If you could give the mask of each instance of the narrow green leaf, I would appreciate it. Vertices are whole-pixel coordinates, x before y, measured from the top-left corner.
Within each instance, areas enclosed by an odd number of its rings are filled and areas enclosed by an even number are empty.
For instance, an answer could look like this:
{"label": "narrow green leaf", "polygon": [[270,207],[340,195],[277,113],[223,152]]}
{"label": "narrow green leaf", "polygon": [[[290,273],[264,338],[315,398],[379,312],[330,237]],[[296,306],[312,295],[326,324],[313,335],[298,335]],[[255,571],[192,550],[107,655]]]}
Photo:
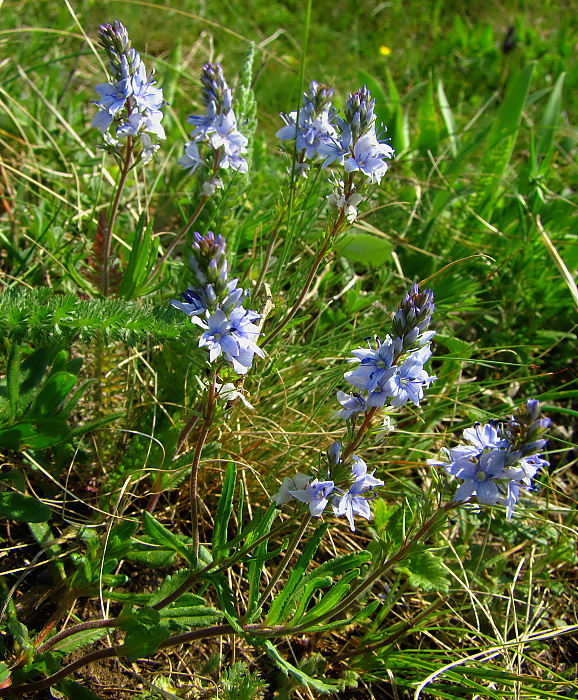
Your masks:
{"label": "narrow green leaf", "polygon": [[354,569],[347,574],[328,591],[306,615],[300,624],[306,624],[330,611],[335,608],[338,604],[349,591],[351,581],[358,577],[360,573],[359,569]]}
{"label": "narrow green leaf", "polygon": [[277,667],[286,675],[290,675],[294,677],[303,685],[307,687],[311,687],[321,693],[326,694],[334,693],[339,690],[339,686],[334,684],[328,684],[309,676],[304,672],[286,661],[279,653],[275,646],[268,639],[264,643],[267,654],[274,662]]}
{"label": "narrow green leaf", "polygon": [[417,118],[418,124],[418,130],[417,147],[423,156],[427,156],[429,151],[433,154],[437,153],[439,142],[439,127],[437,114],[434,101],[432,80],[429,80],[427,87],[426,92],[419,106]]}
{"label": "narrow green leaf", "polygon": [[127,299],[131,299],[139,294],[140,288],[147,280],[152,270],[151,257],[151,252],[154,248],[152,228],[152,222],[146,223],[146,215],[144,212],[140,217],[134,234],[131,251],[126,269],[122,279],[119,293],[122,298]]}
{"label": "narrow green leaf", "polygon": [[326,523],[317,527],[314,532],[305,545],[302,552],[294,566],[291,572],[288,580],[280,592],[273,601],[266,619],[266,624],[271,625],[275,625],[287,615],[291,613],[289,609],[286,614],[285,609],[296,588],[302,583],[303,577],[315,554],[323,537],[330,525]]}
{"label": "narrow green leaf", "polygon": [[540,173],[545,173],[551,160],[554,148],[554,136],[560,120],[563,88],[566,75],[564,71],[558,78],[555,84],[543,114],[538,131],[536,142],[536,155],[538,167]]}
{"label": "narrow green leaf", "polygon": [[97,641],[111,631],[107,629],[93,629],[80,632],[64,639],[53,647],[52,650],[66,653],[70,653],[74,651]]}
{"label": "narrow green leaf", "polygon": [[534,63],[529,63],[518,75],[513,81],[508,90],[489,133],[481,163],[481,175],[476,184],[476,195],[470,204],[475,211],[483,201],[487,205],[497,197],[497,190],[506,171],[515,145],[528,92],[533,75]]}
{"label": "narrow green leaf", "polygon": [[58,372],[47,379],[26,414],[29,418],[44,418],[54,414],[56,410],[66,397],[77,381],[77,376],[66,372]]}
{"label": "narrow green leaf", "polygon": [[13,340],[9,356],[6,373],[7,390],[9,411],[9,421],[11,422],[15,420],[17,414],[20,380],[20,346],[17,340]]}
{"label": "narrow green leaf", "polygon": [[159,545],[168,547],[184,557],[187,562],[192,566],[196,566],[195,558],[191,548],[185,544],[173,533],[153,518],[146,510],[143,514],[143,531],[150,537],[152,541]]}
{"label": "narrow green leaf", "polygon": [[457,132],[457,127],[453,113],[446,96],[442,80],[439,78],[437,85],[438,102],[439,102],[442,115],[448,134],[450,145],[450,150],[454,159],[457,155],[459,150],[459,142]]}
{"label": "narrow green leaf", "polygon": [[236,482],[236,466],[232,461],[228,466],[226,471],[214,521],[214,527],[212,541],[213,547],[213,551],[217,552],[220,548],[224,548],[228,538],[227,534],[229,521],[233,510],[233,500]]}

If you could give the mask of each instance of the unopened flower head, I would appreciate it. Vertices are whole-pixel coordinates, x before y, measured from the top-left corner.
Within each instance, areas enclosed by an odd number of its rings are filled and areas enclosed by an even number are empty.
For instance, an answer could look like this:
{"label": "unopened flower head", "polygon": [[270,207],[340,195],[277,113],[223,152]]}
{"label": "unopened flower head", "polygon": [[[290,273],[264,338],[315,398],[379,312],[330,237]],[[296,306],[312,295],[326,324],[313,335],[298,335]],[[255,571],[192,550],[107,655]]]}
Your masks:
{"label": "unopened flower head", "polygon": [[232,95],[224,76],[222,66],[218,64],[207,63],[203,65],[200,79],[202,84],[202,98],[206,107],[210,109],[213,104],[216,113],[223,113],[231,109]]}
{"label": "unopened flower head", "polygon": [[411,289],[405,296],[400,307],[395,314],[392,324],[392,331],[395,336],[403,339],[403,348],[407,349],[417,343],[422,344],[428,342],[436,332],[425,333],[431,321],[435,306],[433,302],[434,296],[432,289],[421,292],[418,285],[414,284]]}
{"label": "unopened flower head", "polygon": [[363,135],[371,131],[374,126],[375,120],[374,110],[375,106],[375,99],[372,99],[369,89],[365,86],[350,94],[346,102],[345,109],[345,121],[350,130],[354,143]]}

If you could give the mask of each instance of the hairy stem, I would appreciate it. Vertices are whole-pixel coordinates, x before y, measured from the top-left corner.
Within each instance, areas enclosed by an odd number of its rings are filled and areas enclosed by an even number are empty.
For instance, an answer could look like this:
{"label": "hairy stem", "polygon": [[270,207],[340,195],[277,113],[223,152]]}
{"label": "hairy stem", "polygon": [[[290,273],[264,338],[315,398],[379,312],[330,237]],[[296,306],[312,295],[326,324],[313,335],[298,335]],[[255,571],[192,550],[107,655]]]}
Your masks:
{"label": "hairy stem", "polygon": [[200,545],[199,534],[198,488],[198,476],[201,454],[213,421],[216,396],[215,390],[216,386],[216,373],[213,373],[208,390],[204,421],[198,438],[192,465],[189,488],[193,534],[193,546],[195,561],[198,562],[198,557]]}
{"label": "hairy stem", "polygon": [[373,407],[368,412],[354,439],[348,446],[345,450],[343,454],[342,460],[345,461],[359,445],[365,433],[369,427],[371,423],[371,421],[377,410],[377,408]]}
{"label": "hairy stem", "polygon": [[110,280],[110,261],[113,231],[121,197],[131,165],[131,159],[133,147],[133,141],[131,136],[128,136],[126,146],[124,160],[116,193],[111,208],[107,227],[105,232],[103,244],[103,251],[100,272],[99,286],[102,296],[106,298],[109,294]]}

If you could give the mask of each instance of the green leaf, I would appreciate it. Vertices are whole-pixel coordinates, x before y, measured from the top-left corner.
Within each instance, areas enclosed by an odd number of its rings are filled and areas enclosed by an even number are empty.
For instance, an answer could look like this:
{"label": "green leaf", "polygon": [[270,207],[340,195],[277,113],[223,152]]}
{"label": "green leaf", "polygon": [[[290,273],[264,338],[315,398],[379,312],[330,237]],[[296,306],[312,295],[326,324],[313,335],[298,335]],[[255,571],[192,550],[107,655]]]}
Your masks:
{"label": "green leaf", "polygon": [[554,136],[560,119],[563,89],[566,73],[561,73],[556,82],[542,116],[537,136],[535,152],[538,169],[536,175],[546,172],[554,150]]}
{"label": "green leaf", "polygon": [[421,588],[424,592],[433,591],[448,592],[450,585],[450,580],[446,569],[443,564],[443,560],[430,551],[421,551],[413,554],[400,565],[396,567],[396,571],[405,573],[409,578],[409,584],[415,588]]}
{"label": "green leaf", "polygon": [[29,418],[33,419],[44,418],[54,414],[56,410],[66,397],[77,381],[77,376],[66,372],[58,372],[46,380],[46,381],[26,414]]}
{"label": "green leaf", "polygon": [[355,228],[340,237],[334,248],[342,255],[349,260],[371,266],[381,266],[391,260],[391,255],[393,247],[390,241],[384,237],[370,233],[363,232]]}
{"label": "green leaf", "polygon": [[387,124],[388,130],[388,135],[391,140],[391,144],[395,151],[397,156],[405,152],[409,149],[409,132],[407,126],[407,121],[403,113],[403,109],[399,93],[389,69],[386,72],[389,96],[389,104],[391,115],[389,124]]}
{"label": "green leaf", "polygon": [[224,616],[223,612],[213,607],[201,606],[184,606],[172,605],[167,608],[163,608],[160,612],[161,619],[165,622],[171,622],[173,628],[186,628],[203,627],[212,625],[222,620]]}
{"label": "green leaf", "polygon": [[19,395],[20,377],[20,345],[16,340],[12,342],[12,346],[8,360],[6,379],[7,385],[7,391],[9,410],[9,422],[15,420],[17,413],[17,407]]}
{"label": "green leaf", "polygon": [[235,597],[226,579],[223,575],[212,575],[212,581],[217,591],[220,605],[227,620],[235,630],[239,634],[244,637],[246,636],[244,631],[240,623],[239,617],[235,605]]}
{"label": "green leaf", "polygon": [[44,419],[31,422],[19,422],[9,428],[0,431],[0,446],[13,450],[19,450],[24,448],[41,449],[55,445],[71,436],[70,428],[62,420]]}
{"label": "green leaf", "polygon": [[234,463],[230,462],[226,471],[214,521],[214,525],[212,541],[214,553],[225,546],[227,539],[228,524],[233,510],[233,500],[236,482],[236,467]]}
{"label": "green leaf", "polygon": [[487,205],[497,197],[497,189],[507,169],[516,141],[529,87],[533,76],[534,63],[529,63],[518,75],[513,81],[508,90],[489,133],[481,163],[481,176],[476,183],[476,195],[470,203],[475,211],[479,203],[483,202]]}
{"label": "green leaf", "polygon": [[286,675],[290,675],[297,679],[301,684],[307,687],[311,687],[321,693],[325,695],[339,691],[339,685],[325,683],[317,679],[311,677],[301,670],[288,662],[281,656],[273,644],[269,640],[265,640],[264,644],[267,654],[274,662],[277,667]]}
{"label": "green leaf", "polygon": [[153,235],[153,221],[146,223],[146,214],[142,213],[137,224],[128,263],[122,279],[119,295],[126,300],[139,296],[151,273],[156,257]]}
{"label": "green leaf", "polygon": [[50,651],[58,651],[66,653],[70,653],[78,649],[93,643],[105,636],[111,631],[108,629],[90,629],[72,635],[57,643]]}
{"label": "green leaf", "polygon": [[359,569],[354,569],[347,574],[331,588],[329,592],[323,596],[307,614],[299,624],[314,623],[315,618],[318,618],[335,608],[349,591],[351,582],[358,577],[360,573]]}
{"label": "green leaf", "polygon": [[181,541],[176,535],[155,520],[146,510],[143,514],[143,531],[150,537],[152,541],[160,545],[172,549],[183,557],[192,567],[196,566],[195,558],[192,549]]}
{"label": "green leaf", "polygon": [[104,700],[99,696],[95,695],[92,691],[75,681],[69,680],[63,680],[58,686],[59,690],[70,700]]}
{"label": "green leaf", "polygon": [[[190,569],[183,569],[166,577],[159,589],[151,595],[148,605],[153,606],[171,594],[176,590],[190,577],[191,573]],[[186,596],[189,604],[200,605],[204,604],[203,598],[189,593],[184,593],[176,602],[175,604]]]}
{"label": "green leaf", "polygon": [[140,658],[144,658],[150,655],[156,651],[161,643],[170,637],[170,630],[165,625],[146,625],[139,622],[134,619],[129,619],[122,622],[122,627],[126,632],[123,645],[120,650],[123,656],[125,656],[129,662],[134,662]]}
{"label": "green leaf", "polygon": [[441,111],[448,134],[450,145],[450,149],[451,153],[454,158],[457,156],[459,148],[459,144],[455,119],[453,113],[446,96],[442,80],[439,78],[437,85],[437,93]]}
{"label": "green leaf", "polygon": [[0,663],[0,684],[1,684],[10,677],[10,669],[6,664],[2,663]]}
{"label": "green leaf", "polygon": [[430,151],[434,156],[437,152],[440,138],[439,131],[438,119],[434,101],[432,80],[428,81],[426,93],[422,101],[419,106],[417,115],[418,127],[417,147],[423,156],[427,156]]}
{"label": "green leaf", "polygon": [[310,626],[302,628],[300,626],[300,632],[307,633],[312,633],[330,631],[355,624],[362,620],[370,617],[373,613],[382,604],[380,600],[375,600],[356,613],[351,617],[337,620],[319,625],[315,625],[313,621]]}
{"label": "green leaf", "polygon": [[326,523],[317,527],[312,535],[306,543],[301,554],[294,566],[285,585],[273,601],[266,619],[266,625],[274,625],[287,616],[291,614],[291,610],[284,610],[296,589],[303,583],[303,577],[315,554],[323,537],[330,525]]}
{"label": "green leaf", "polygon": [[0,515],[7,518],[19,521],[31,523],[36,523],[45,522],[51,519],[52,513],[49,507],[35,498],[27,496],[14,492],[8,493],[0,493]]}

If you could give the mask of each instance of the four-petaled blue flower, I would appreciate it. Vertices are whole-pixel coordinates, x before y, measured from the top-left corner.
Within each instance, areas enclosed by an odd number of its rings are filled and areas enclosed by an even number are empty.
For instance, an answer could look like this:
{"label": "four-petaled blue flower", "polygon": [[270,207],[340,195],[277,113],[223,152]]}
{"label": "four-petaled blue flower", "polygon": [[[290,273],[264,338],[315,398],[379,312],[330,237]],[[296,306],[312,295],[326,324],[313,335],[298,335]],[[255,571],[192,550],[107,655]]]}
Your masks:
{"label": "four-petaled blue flower", "polygon": [[315,479],[303,489],[294,490],[290,491],[291,495],[300,501],[309,505],[311,515],[317,517],[321,516],[328,502],[328,498],[336,486],[333,481],[319,481]]}

